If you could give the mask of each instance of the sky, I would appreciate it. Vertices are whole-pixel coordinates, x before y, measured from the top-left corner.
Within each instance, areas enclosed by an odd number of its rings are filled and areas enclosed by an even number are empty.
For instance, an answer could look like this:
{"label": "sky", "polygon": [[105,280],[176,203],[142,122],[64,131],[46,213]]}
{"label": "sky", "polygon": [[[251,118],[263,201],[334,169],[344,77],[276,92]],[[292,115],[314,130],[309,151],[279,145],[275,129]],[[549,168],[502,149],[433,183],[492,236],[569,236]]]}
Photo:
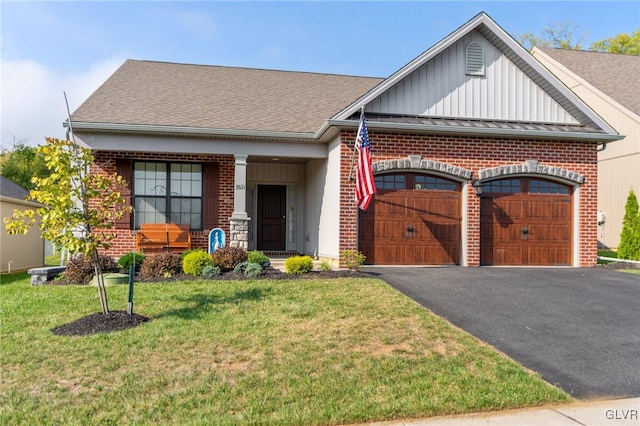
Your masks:
{"label": "sky", "polygon": [[564,20],[575,26],[574,37],[585,35],[584,45],[586,49],[595,41],[640,29],[640,1],[445,1],[253,1],[43,1],[37,2],[0,0],[0,144],[2,149],[11,149],[16,142],[33,146],[43,144],[46,137],[65,138],[65,130],[61,124],[67,117],[64,92],[72,113],[127,59],[132,59],[382,77],[387,77],[481,12],[485,12],[515,39],[528,32],[540,37],[544,28]]}

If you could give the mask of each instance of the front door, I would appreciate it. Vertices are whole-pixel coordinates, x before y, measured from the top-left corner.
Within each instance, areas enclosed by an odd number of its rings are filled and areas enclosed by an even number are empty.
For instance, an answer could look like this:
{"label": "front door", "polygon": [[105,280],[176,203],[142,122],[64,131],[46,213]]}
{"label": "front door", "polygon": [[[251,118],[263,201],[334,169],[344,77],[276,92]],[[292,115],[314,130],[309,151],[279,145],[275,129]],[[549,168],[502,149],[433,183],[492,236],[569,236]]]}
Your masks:
{"label": "front door", "polygon": [[257,249],[263,251],[286,251],[286,186],[282,185],[258,185],[257,222]]}

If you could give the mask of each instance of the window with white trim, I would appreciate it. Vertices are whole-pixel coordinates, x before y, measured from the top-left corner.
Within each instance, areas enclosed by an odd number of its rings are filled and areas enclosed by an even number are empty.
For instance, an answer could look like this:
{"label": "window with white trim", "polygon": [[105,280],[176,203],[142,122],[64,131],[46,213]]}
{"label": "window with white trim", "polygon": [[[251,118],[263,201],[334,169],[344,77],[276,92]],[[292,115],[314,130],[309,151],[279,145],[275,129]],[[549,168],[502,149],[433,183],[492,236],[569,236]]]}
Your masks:
{"label": "window with white trim", "polygon": [[134,223],[135,229],[139,229],[141,223],[170,223],[190,225],[191,229],[200,230],[203,226],[202,222],[203,212],[203,171],[202,164],[182,163],[146,162],[134,162],[133,187]]}

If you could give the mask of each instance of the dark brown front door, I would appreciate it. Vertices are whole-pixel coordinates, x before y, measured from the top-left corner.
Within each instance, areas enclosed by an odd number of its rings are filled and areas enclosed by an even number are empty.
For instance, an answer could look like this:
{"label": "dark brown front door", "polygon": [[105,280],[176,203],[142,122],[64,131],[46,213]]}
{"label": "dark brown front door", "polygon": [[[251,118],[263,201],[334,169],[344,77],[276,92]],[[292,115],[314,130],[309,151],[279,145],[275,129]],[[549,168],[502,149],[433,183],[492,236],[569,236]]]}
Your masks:
{"label": "dark brown front door", "polygon": [[461,215],[460,189],[458,183],[437,177],[408,173],[376,176],[376,184],[378,191],[368,210],[360,213],[359,224],[359,248],[367,258],[365,263],[383,265],[443,265],[458,264],[460,259]]}
{"label": "dark brown front door", "polygon": [[276,185],[258,185],[258,192],[257,221],[257,249],[264,251],[286,251],[286,246],[285,236],[286,234],[286,186]]}
{"label": "dark brown front door", "polygon": [[571,265],[572,198],[570,187],[550,181],[528,178],[495,180],[485,186],[481,200],[481,265],[545,266],[562,265]]}

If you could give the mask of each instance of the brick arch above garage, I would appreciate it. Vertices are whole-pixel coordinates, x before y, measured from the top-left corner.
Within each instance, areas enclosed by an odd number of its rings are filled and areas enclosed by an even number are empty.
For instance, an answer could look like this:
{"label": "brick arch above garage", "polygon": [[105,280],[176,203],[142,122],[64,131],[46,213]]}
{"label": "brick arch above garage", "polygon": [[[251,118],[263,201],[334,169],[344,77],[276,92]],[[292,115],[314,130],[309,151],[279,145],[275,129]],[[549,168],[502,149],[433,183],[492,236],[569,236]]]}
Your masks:
{"label": "brick arch above garage", "polygon": [[409,155],[405,158],[400,158],[377,161],[372,163],[372,169],[374,174],[396,171],[405,170],[420,172],[431,172],[452,178],[458,181],[467,180],[472,178],[472,171],[446,163],[428,159],[422,159],[420,155]]}
{"label": "brick arch above garage", "polygon": [[585,180],[584,176],[576,172],[559,167],[541,164],[537,161],[533,160],[528,160],[523,163],[514,164],[484,169],[480,170],[478,174],[479,178],[476,184],[482,184],[492,180],[514,176],[528,175],[562,181],[573,186],[579,185],[583,184]]}

